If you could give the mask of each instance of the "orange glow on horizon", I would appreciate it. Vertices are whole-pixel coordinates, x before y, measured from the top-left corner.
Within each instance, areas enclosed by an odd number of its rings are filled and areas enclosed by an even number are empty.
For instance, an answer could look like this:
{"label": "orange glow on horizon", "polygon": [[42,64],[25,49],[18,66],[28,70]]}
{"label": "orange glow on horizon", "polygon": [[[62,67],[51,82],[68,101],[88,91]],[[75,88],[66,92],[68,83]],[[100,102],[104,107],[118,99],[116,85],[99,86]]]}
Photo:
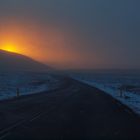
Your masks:
{"label": "orange glow on horizon", "polygon": [[[70,30],[62,30],[57,27],[48,24],[48,25],[43,26],[35,22],[28,22],[24,21],[20,22],[17,21],[13,22],[8,21],[4,22],[3,20],[3,23],[0,23],[0,31],[1,29],[0,36],[1,40],[0,41],[0,49],[7,51],[16,53],[24,55],[41,62],[58,66],[74,66],[76,67],[80,65],[83,65],[83,63],[88,64],[85,62],[89,58],[89,54],[87,55],[77,49],[73,49],[75,45],[76,46],[82,46],[82,45],[86,46],[88,44],[85,44],[75,37],[75,31]],[[95,63],[99,61],[96,57],[96,53],[94,58]],[[93,58],[93,52],[92,54],[92,60]]]}
{"label": "orange glow on horizon", "polygon": [[19,51],[17,46],[16,45],[12,43],[7,42],[5,43],[2,45],[1,45],[0,49],[10,52],[19,53],[21,52]]}
{"label": "orange glow on horizon", "polygon": [[0,36],[1,40],[0,41],[0,49],[11,52],[13,52],[27,56],[32,58],[36,60],[44,63],[53,62],[60,63],[67,60],[67,58],[69,62],[69,59],[74,58],[73,53],[69,48],[65,47],[68,44],[65,44],[65,40],[68,40],[68,37],[65,39],[67,35],[61,31],[56,28],[51,26],[52,25],[45,26],[44,28],[38,24],[37,24],[30,22],[15,22],[17,21],[11,22],[7,21],[2,24],[1,22],[0,25],[0,31],[1,29]]}

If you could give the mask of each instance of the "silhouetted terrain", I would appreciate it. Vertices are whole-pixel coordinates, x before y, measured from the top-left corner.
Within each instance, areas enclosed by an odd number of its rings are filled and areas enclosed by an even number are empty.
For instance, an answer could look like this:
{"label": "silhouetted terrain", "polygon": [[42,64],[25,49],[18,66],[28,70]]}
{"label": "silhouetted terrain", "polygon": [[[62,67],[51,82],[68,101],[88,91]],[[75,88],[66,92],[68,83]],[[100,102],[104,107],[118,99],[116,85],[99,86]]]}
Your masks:
{"label": "silhouetted terrain", "polygon": [[0,50],[0,71],[5,71],[9,70],[12,71],[10,70],[19,71],[44,71],[49,69],[49,67],[32,59],[26,56],[15,53],[8,52],[6,51]]}

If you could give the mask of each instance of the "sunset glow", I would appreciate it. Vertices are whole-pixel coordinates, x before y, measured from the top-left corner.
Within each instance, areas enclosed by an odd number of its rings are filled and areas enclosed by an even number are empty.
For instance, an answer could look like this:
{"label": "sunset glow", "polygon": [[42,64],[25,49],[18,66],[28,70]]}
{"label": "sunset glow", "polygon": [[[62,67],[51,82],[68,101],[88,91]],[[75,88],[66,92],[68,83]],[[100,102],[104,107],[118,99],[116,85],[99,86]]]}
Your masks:
{"label": "sunset glow", "polygon": [[18,50],[16,45],[8,42],[4,44],[1,46],[1,49],[7,51],[11,52],[20,53],[20,51]]}
{"label": "sunset glow", "polygon": [[[86,42],[82,41],[84,42],[79,41],[76,36],[78,33],[68,29],[65,32],[65,29],[62,30],[57,27],[48,24],[48,25],[44,26],[32,21],[28,22],[24,21],[21,22],[17,20],[15,20],[11,22],[8,20],[6,20],[1,23],[0,22],[1,27],[0,38],[1,38],[0,43],[0,49],[7,51],[16,53],[21,54],[36,60],[37,61],[54,66],[55,67],[61,68],[66,67],[76,67],[91,66],[91,62],[87,59],[91,56],[84,51],[84,50],[79,51],[79,49],[77,49],[81,46],[86,46]],[[92,64],[94,59],[94,65],[96,65],[100,60],[97,56],[97,54],[92,55]],[[75,50],[74,47],[76,48]]]}

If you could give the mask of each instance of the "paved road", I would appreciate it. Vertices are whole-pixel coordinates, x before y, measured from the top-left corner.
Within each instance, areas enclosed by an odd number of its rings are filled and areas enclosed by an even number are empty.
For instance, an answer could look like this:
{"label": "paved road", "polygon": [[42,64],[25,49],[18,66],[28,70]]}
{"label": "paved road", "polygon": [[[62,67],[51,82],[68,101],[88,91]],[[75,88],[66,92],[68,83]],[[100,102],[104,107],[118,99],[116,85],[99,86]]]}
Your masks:
{"label": "paved road", "polygon": [[65,79],[66,82],[63,88],[49,93],[42,93],[21,98],[17,100],[9,101],[4,102],[0,103],[0,125],[1,130],[0,133],[0,139],[9,140],[30,140],[35,139],[42,140],[80,140],[113,139],[124,139],[140,139],[140,118],[137,116],[130,110],[103,92],[95,88],[70,79]]}

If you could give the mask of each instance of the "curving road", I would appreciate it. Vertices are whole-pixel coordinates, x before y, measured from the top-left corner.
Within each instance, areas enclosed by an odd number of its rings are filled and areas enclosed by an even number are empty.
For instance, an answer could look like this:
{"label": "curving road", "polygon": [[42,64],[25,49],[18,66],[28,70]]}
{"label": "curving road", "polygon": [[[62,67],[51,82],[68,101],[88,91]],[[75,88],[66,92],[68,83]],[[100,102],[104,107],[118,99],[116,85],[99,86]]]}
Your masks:
{"label": "curving road", "polygon": [[95,88],[79,82],[72,79],[66,78],[64,85],[60,88],[56,90],[46,93],[46,92],[38,94],[21,97],[17,99],[6,101],[0,103],[0,139],[9,140],[30,140],[35,139],[42,140],[86,140],[111,139],[115,140],[126,139],[140,139],[140,118],[136,115],[129,109],[125,106],[121,104],[111,97],[102,91]]}

